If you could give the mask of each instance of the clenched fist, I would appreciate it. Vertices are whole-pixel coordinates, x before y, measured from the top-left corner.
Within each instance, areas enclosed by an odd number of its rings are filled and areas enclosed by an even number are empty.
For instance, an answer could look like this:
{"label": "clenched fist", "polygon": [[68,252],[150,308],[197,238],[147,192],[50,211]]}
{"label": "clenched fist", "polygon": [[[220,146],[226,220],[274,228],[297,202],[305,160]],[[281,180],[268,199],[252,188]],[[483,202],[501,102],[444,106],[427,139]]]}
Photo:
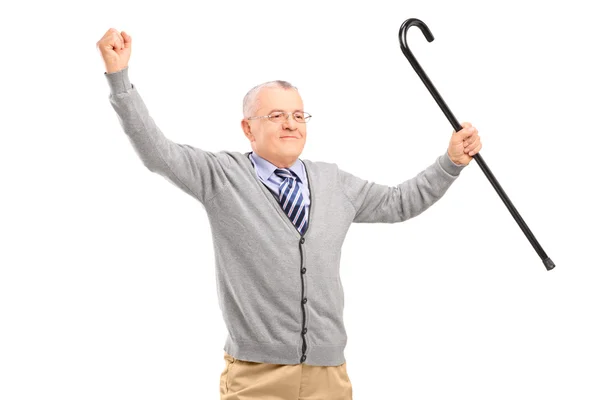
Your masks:
{"label": "clenched fist", "polygon": [[131,54],[131,48],[132,38],[123,31],[120,34],[115,28],[110,28],[96,44],[98,49],[99,49],[105,64],[106,72],[110,73],[118,71],[128,66],[128,62]]}
{"label": "clenched fist", "polygon": [[478,130],[468,122],[460,124],[464,128],[457,132],[453,131],[447,152],[450,158],[455,164],[464,165],[468,165],[473,158],[473,156],[479,152],[482,147],[481,140],[478,134]]}

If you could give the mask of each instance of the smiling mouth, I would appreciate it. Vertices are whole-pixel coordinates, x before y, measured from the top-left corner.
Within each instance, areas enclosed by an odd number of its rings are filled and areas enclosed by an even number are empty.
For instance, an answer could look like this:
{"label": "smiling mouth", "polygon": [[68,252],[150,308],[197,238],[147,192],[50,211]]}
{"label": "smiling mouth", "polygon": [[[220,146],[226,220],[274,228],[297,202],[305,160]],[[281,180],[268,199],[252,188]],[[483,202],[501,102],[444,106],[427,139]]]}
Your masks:
{"label": "smiling mouth", "polygon": [[284,138],[288,138],[299,139],[297,137],[291,136],[285,136],[281,137],[282,139]]}

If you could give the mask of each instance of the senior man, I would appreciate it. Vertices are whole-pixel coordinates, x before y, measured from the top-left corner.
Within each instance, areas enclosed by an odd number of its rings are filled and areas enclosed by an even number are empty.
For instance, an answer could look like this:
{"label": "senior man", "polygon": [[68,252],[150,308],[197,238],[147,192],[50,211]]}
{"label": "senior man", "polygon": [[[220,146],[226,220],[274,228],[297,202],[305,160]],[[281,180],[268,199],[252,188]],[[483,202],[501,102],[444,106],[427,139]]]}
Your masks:
{"label": "senior man", "polygon": [[132,37],[111,27],[97,43],[105,64],[105,75],[110,88],[109,99],[123,129],[145,166],[198,200],[204,207],[208,215],[214,245],[218,300],[228,333],[224,347],[225,366],[220,377],[220,399],[343,400],[352,399],[352,386],[347,372],[344,354],[347,338],[343,320],[344,295],[339,273],[341,247],[351,223],[396,223],[417,216],[441,198],[463,169],[481,149],[481,141],[475,128],[466,122],[459,132],[452,133],[448,149],[431,165],[411,179],[392,187],[366,181],[340,169],[336,164],[299,159],[306,140],[306,124],[310,119],[297,89],[286,81],[273,81],[254,87],[244,98],[241,125],[253,151],[243,153],[232,151],[209,152],[189,145],[175,143],[164,136],[151,117],[136,87],[128,79],[128,63],[131,53]]}

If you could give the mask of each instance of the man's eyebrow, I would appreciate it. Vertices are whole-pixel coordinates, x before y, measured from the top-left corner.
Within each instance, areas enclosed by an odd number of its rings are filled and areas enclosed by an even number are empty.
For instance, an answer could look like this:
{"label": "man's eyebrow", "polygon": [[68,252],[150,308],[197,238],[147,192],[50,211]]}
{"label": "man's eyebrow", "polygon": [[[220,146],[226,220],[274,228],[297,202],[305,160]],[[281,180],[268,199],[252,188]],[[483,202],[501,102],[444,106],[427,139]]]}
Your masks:
{"label": "man's eyebrow", "polygon": [[[268,114],[270,114],[277,111],[281,112],[285,112],[284,110],[280,109],[274,109],[268,112]],[[301,109],[297,109],[292,112],[305,112]]]}

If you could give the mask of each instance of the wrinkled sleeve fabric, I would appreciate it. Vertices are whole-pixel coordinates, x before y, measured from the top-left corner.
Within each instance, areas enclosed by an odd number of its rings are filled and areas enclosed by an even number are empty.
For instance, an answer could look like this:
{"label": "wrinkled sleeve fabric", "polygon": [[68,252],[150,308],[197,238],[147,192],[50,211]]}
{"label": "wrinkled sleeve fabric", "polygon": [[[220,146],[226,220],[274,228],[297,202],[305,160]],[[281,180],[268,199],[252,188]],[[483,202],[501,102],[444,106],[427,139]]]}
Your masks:
{"label": "wrinkled sleeve fabric", "polygon": [[197,199],[204,204],[209,201],[221,190],[227,185],[226,170],[231,162],[229,156],[223,152],[210,152],[185,144],[176,143],[166,137],[153,120],[137,89],[130,81],[128,75],[128,67],[113,73],[104,73],[110,88],[109,100],[117,115],[122,128],[145,167],[161,176],[185,192]]}
{"label": "wrinkled sleeve fabric", "polygon": [[443,196],[450,186],[458,177],[462,169],[468,165],[455,164],[446,152],[431,165],[411,179],[405,181],[395,186],[390,186],[379,184],[362,179],[338,168],[338,184],[354,207],[355,213],[353,222],[360,223],[393,223],[405,221],[418,215],[428,208]]}

